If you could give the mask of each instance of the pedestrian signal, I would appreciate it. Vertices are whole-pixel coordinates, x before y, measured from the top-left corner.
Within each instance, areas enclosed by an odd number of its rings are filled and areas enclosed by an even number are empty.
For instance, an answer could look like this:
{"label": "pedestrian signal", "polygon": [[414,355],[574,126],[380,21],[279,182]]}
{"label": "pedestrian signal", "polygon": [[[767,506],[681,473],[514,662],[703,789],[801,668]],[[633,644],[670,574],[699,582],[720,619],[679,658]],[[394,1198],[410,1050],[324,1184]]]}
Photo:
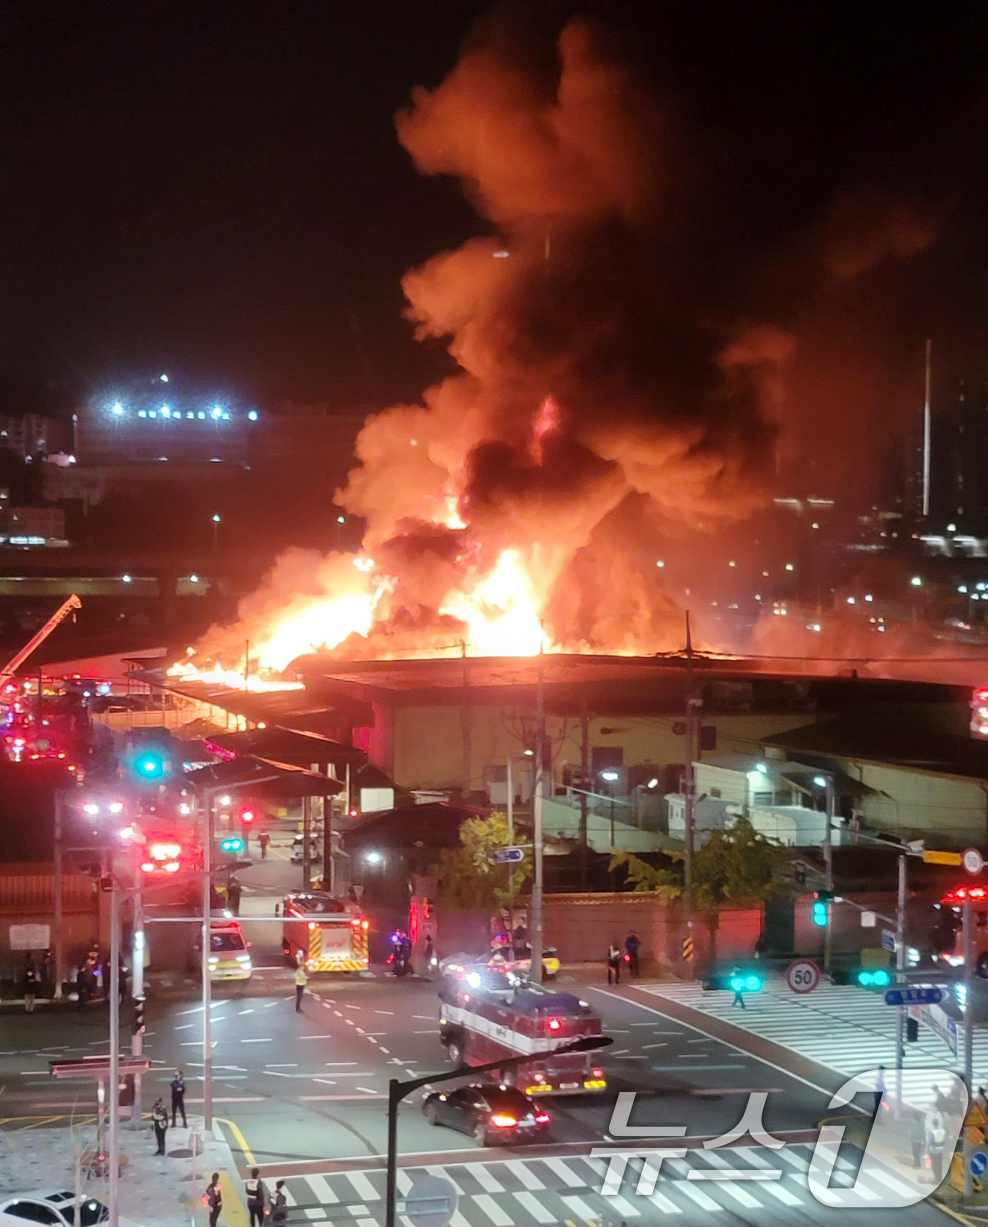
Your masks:
{"label": "pedestrian signal", "polygon": [[145,1020],[144,1016],[145,1006],[145,1000],[142,996],[133,1000],[132,1034],[143,1034],[145,1031]]}
{"label": "pedestrian signal", "polygon": [[244,840],[239,836],[227,836],[220,840],[219,847],[222,852],[230,854],[241,854],[244,850]]}
{"label": "pedestrian signal", "polygon": [[856,983],[862,987],[870,989],[885,989],[891,985],[892,979],[890,972],[881,968],[872,970],[861,969],[855,975]]}
{"label": "pedestrian signal", "polygon": [[814,892],[811,917],[813,924],[818,927],[826,927],[828,923],[828,905],[833,896],[832,892],[824,890]]}

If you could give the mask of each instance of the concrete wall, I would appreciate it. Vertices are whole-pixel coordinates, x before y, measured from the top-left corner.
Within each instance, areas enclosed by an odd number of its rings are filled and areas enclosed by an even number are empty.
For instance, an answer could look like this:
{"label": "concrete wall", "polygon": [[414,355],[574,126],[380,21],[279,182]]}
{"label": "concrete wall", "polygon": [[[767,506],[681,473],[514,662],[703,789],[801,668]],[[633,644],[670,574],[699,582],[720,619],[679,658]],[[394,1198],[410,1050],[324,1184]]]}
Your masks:
{"label": "concrete wall", "polygon": [[[642,829],[627,820],[629,806],[616,806],[613,824],[608,813],[587,813],[588,844],[597,852],[607,853],[613,848],[635,852],[658,850],[661,846],[661,840],[655,832]],[[580,832],[580,809],[560,802],[546,799],[543,810],[543,829],[545,835],[577,840]]]}
{"label": "concrete wall", "polygon": [[[444,789],[461,786],[464,779],[464,732],[469,746],[469,788],[483,790],[486,767],[523,753],[516,721],[500,706],[470,706],[468,723],[464,721],[460,706],[414,706],[375,711],[380,727],[371,737],[370,758],[406,787]],[[602,715],[590,720],[590,747],[623,747],[625,764],[652,762],[659,766],[684,762],[684,737],[673,732],[674,716],[622,717]],[[717,727],[717,751],[758,752],[762,740],[770,735],[806,724],[813,718],[810,713],[712,714],[703,718],[703,724]],[[555,747],[553,767],[557,777],[567,765],[578,769],[581,759],[579,721],[549,717],[547,725]]]}
{"label": "concrete wall", "polygon": [[931,846],[983,846],[988,840],[988,796],[980,781],[958,779],[934,773],[846,760],[845,769],[853,776],[886,796],[871,796],[863,799],[860,807],[866,824],[909,838],[927,838]]}
{"label": "concrete wall", "polygon": [[[11,950],[10,929],[12,925],[40,924],[50,926],[52,943],[54,943],[54,879],[51,865],[43,863],[27,863],[14,865],[0,865],[0,974],[8,976],[22,967],[25,953]],[[100,936],[100,900],[90,875],[68,873],[63,878],[63,937],[66,967],[70,968],[82,959],[91,939]],[[35,951],[35,961],[43,951]]]}

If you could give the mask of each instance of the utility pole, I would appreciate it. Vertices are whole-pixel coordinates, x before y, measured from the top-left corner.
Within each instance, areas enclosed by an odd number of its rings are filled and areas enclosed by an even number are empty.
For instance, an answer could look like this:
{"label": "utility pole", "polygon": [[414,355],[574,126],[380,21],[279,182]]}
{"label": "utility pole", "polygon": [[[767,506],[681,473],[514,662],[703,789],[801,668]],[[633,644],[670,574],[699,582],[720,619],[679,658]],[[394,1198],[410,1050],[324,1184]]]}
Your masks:
{"label": "utility pole", "polygon": [[53,875],[54,905],[54,969],[55,979],[54,996],[57,1001],[61,999],[65,968],[64,963],[63,910],[63,793],[59,789],[54,795],[54,852]]}
{"label": "utility pole", "polygon": [[825,888],[828,893],[827,904],[827,920],[824,937],[824,969],[829,975],[832,959],[832,933],[833,911],[832,897],[834,888],[833,865],[832,830],[834,811],[834,789],[832,776],[828,774],[825,778],[825,793],[826,825],[823,846],[825,878]]}
{"label": "utility pole", "polygon": [[[135,864],[135,884],[133,908],[133,926],[131,960],[132,1001],[136,1003],[144,1000],[144,967],[145,939],[141,871],[140,866]],[[138,1071],[134,1072],[134,1105],[132,1123],[133,1128],[140,1129],[142,1124],[141,1112],[142,1098],[142,1074]],[[140,1057],[143,1053],[143,1032],[135,1026],[132,1020],[131,1054]]]}
{"label": "utility pole", "polygon": [[[906,954],[906,926],[905,921],[907,886],[907,857],[901,854],[898,858],[898,879],[896,925],[896,977],[897,987],[905,986]],[[902,1094],[906,1006],[901,1005],[896,1008],[896,1058],[895,1103],[897,1117],[901,1116],[903,1099]],[[828,899],[828,923],[830,903]]]}
{"label": "utility pole", "polygon": [[689,610],[686,614],[686,721],[684,787],[684,901],[688,924],[692,925],[693,897],[693,863],[694,845],[695,789],[693,762],[696,741],[695,728],[697,705],[694,694],[693,659]]}
{"label": "utility pole", "polygon": [[[973,1100],[973,1030],[974,996],[973,984],[974,968],[974,929],[971,897],[968,893],[963,903],[963,939],[964,959],[963,982],[965,993],[963,1031],[963,1076],[969,1100]],[[963,1173],[963,1195],[966,1200],[971,1197],[973,1189],[971,1165],[972,1147],[968,1137],[968,1131],[964,1129],[962,1151]]]}
{"label": "utility pole", "polygon": [[531,914],[529,921],[530,967],[529,976],[532,981],[542,984],[543,952],[543,804],[545,788],[545,777],[546,723],[545,716],[543,655],[541,642],[537,666],[536,708],[535,783],[532,806],[533,814],[533,882],[531,896]]}
{"label": "utility pole", "polygon": [[111,853],[109,860],[110,894],[110,974],[107,989],[109,996],[109,1148],[109,1227],[119,1227],[119,1142],[120,1058],[119,1019],[120,1004],[119,995],[120,933],[119,902],[119,886],[114,878],[113,858]]}
{"label": "utility pole", "polygon": [[203,874],[201,956],[203,1023],[202,1043],[203,1047],[203,1077],[204,1131],[208,1136],[212,1126],[212,1097],[211,983],[209,958],[211,951],[211,886],[213,827],[213,809],[214,789],[206,788],[203,792],[202,802],[204,806],[203,829]]}
{"label": "utility pole", "polygon": [[303,799],[303,859],[302,863],[303,873],[303,890],[307,892],[311,889],[311,799],[307,794]]}
{"label": "utility pole", "polygon": [[579,797],[580,805],[580,830],[579,834],[580,852],[580,889],[585,892],[588,888],[588,800],[589,752],[589,717],[585,701],[581,711],[581,777]]}

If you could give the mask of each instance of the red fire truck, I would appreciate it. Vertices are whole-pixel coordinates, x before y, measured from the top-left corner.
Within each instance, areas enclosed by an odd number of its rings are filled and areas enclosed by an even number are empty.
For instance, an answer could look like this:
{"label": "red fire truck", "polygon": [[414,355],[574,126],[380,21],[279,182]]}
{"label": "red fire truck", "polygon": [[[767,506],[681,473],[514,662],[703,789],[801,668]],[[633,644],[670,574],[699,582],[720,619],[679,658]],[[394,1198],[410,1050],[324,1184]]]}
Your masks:
{"label": "red fire truck", "polygon": [[368,938],[369,922],[353,905],[339,901],[326,894],[313,892],[286,895],[284,899],[283,949],[286,957],[293,964],[303,963],[307,972],[359,972],[368,970]]}
{"label": "red fire truck", "polygon": [[[539,1053],[565,1045],[580,1037],[601,1034],[601,1019],[588,1003],[569,993],[551,991],[532,983],[506,987],[502,984],[472,989],[454,983],[440,990],[440,1039],[454,1064],[481,1065],[498,1059]],[[553,1055],[505,1069],[502,1081],[516,1085],[529,1094],[576,1094],[603,1091],[607,1083],[596,1052],[592,1051]]]}
{"label": "red fire truck", "polygon": [[937,906],[941,913],[941,917],[932,934],[934,961],[943,961],[955,967],[963,967],[964,961],[962,910],[966,901],[970,899],[973,912],[973,924],[972,941],[975,971],[978,976],[988,979],[988,886],[978,883],[962,885],[945,893]]}

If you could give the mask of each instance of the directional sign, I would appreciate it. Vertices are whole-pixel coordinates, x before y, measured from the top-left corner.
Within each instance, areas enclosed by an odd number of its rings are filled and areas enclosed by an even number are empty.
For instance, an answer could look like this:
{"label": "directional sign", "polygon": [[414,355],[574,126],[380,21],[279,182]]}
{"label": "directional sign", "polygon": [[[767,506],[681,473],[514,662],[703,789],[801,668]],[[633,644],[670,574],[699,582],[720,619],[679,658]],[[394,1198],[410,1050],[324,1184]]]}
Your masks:
{"label": "directional sign", "polygon": [[941,989],[935,988],[903,988],[887,990],[884,995],[885,1003],[892,1006],[937,1004],[942,1000],[944,995]]}
{"label": "directional sign", "polygon": [[976,1176],[982,1175],[988,1168],[988,1156],[982,1151],[976,1151],[970,1156],[969,1164],[971,1172]]}
{"label": "directional sign", "polygon": [[894,952],[896,948],[896,942],[895,935],[891,930],[883,929],[880,936],[881,947],[887,951]]}
{"label": "directional sign", "polygon": [[965,870],[972,875],[976,875],[980,873],[984,867],[985,862],[983,857],[979,850],[974,848],[968,848],[962,855],[962,863]]}
{"label": "directional sign", "polygon": [[407,1218],[417,1227],[445,1227],[456,1213],[458,1205],[458,1191],[456,1186],[446,1178],[430,1175],[419,1175],[413,1181],[404,1199],[404,1206],[400,1213]]}
{"label": "directional sign", "polygon": [[795,960],[789,966],[786,973],[786,982],[791,991],[797,994],[807,994],[817,987],[820,979],[820,970],[812,960]]}
{"label": "directional sign", "polygon": [[524,856],[524,848],[516,846],[508,846],[493,851],[490,856],[490,860],[496,864],[516,863],[521,861]]}

